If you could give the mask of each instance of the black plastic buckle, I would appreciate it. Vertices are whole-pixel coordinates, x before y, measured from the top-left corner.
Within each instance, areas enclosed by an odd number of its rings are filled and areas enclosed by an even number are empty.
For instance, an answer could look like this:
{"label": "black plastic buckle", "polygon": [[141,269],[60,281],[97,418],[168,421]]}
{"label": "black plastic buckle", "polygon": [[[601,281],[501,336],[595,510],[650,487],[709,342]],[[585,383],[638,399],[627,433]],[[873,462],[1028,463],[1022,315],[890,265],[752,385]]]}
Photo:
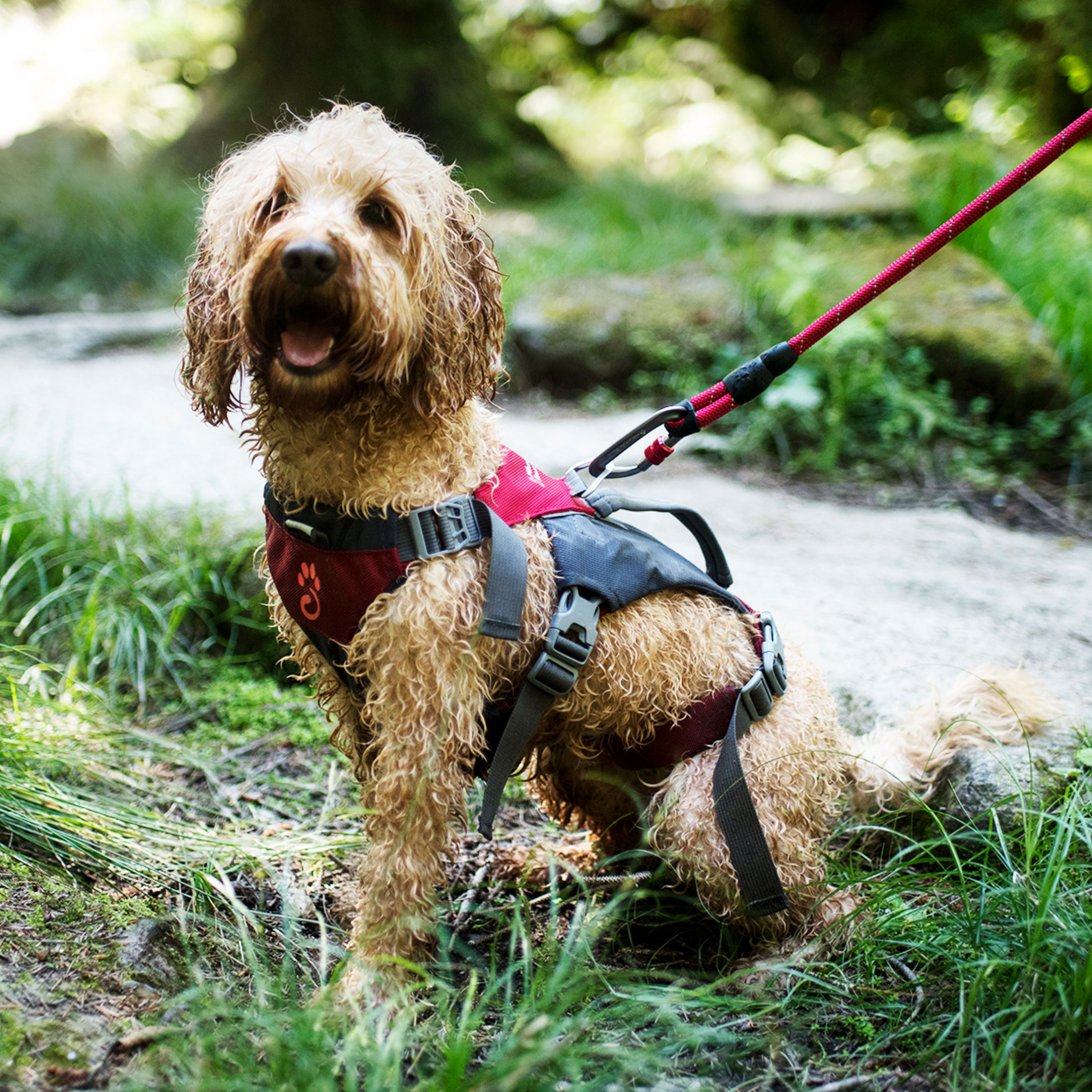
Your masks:
{"label": "black plastic buckle", "polygon": [[403,517],[413,546],[415,556],[421,559],[445,555],[480,544],[483,538],[470,496],[457,496],[433,505],[411,510]]}
{"label": "black plastic buckle", "polygon": [[580,670],[588,660],[596,639],[600,605],[600,600],[584,596],[575,586],[563,590],[557,610],[553,616],[547,633],[545,646],[528,673],[527,680],[554,697],[567,693],[575,684]]}
{"label": "black plastic buckle", "polygon": [[[747,726],[767,715],[773,707],[774,694],[763,671],[759,668],[740,690],[737,701],[747,715]],[[738,734],[743,734],[741,729]]]}
{"label": "black plastic buckle", "polygon": [[759,617],[762,646],[762,673],[773,695],[779,696],[785,693],[787,686],[787,673],[784,657],[784,642],[771,614],[763,611]]}
{"label": "black plastic buckle", "polygon": [[784,694],[787,688],[787,673],[784,660],[784,642],[770,612],[762,612],[759,617],[762,665],[740,690],[737,700],[744,716],[737,728],[737,733],[742,736],[752,723],[767,715],[771,711],[775,698]]}

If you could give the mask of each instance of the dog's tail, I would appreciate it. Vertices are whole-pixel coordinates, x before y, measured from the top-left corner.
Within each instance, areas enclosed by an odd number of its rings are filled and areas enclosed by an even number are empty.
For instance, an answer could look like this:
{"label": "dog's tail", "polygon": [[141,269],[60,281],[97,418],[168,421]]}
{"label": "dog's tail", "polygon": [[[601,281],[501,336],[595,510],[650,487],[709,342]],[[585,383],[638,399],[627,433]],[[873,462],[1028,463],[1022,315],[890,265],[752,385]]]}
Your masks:
{"label": "dog's tail", "polygon": [[928,800],[938,776],[957,751],[975,746],[1019,743],[1062,714],[1061,706],[1044,696],[1034,679],[1021,669],[984,668],[968,674],[950,691],[911,711],[899,726],[879,728],[855,739],[848,763],[851,801],[859,811],[883,810],[899,806],[911,799]]}

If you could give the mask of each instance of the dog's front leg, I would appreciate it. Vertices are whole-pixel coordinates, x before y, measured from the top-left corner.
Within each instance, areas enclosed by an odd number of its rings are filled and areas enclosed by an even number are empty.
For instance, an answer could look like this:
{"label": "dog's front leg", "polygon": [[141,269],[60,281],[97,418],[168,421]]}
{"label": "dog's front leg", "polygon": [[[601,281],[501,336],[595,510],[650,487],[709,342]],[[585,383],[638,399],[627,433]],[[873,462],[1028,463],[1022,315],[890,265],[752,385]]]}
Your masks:
{"label": "dog's front leg", "polygon": [[375,731],[369,780],[364,787],[368,849],[360,874],[360,888],[350,943],[358,971],[397,978],[397,962],[422,955],[432,935],[435,891],[442,880],[456,819],[465,818],[466,792],[471,782],[473,762],[482,745],[481,712],[484,700],[476,632],[481,599],[475,561],[465,557],[437,559],[416,568],[399,591],[376,601],[350,651],[350,663],[362,664],[369,683],[365,714]]}

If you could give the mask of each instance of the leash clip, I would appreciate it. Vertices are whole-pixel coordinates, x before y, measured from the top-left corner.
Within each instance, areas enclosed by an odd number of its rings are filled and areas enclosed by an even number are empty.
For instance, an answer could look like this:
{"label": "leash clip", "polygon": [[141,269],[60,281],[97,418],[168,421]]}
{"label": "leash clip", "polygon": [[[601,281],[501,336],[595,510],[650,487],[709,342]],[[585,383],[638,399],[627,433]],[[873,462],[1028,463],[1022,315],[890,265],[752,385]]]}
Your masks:
{"label": "leash clip", "polygon": [[609,478],[614,467],[613,462],[608,464],[600,474],[591,476],[590,480],[586,480],[583,476],[585,472],[590,473],[590,463],[586,462],[572,465],[565,473],[563,479],[566,485],[574,497],[585,498],[596,491],[603,481]]}
{"label": "leash clip", "polygon": [[646,457],[633,466],[615,467],[616,460],[629,448],[661,426],[668,426],[667,446],[671,447],[681,437],[697,431],[699,427],[693,406],[687,401],[662,407],[616,441],[586,464],[579,464],[573,470],[587,470],[594,480],[588,491],[592,490],[605,479],[614,479],[634,476],[645,471],[655,464]]}

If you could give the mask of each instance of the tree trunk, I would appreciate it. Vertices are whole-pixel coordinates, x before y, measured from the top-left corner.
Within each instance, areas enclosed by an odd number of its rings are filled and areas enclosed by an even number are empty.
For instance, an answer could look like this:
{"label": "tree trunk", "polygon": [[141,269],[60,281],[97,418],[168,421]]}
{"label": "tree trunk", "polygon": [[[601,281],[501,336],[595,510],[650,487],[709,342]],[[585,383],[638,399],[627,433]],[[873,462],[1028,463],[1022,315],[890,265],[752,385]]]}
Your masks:
{"label": "tree trunk", "polygon": [[[288,112],[304,117],[336,100],[366,102],[382,107],[390,120],[424,138],[443,159],[473,164],[511,164],[513,151],[529,148],[544,159],[545,140],[516,117],[513,101],[488,86],[485,64],[461,34],[453,0],[281,0],[249,0],[234,66],[208,83],[205,106],[195,122],[173,147],[169,154],[186,169],[198,173],[213,167],[227,148],[276,125]],[[516,183],[512,168],[491,172]]]}

